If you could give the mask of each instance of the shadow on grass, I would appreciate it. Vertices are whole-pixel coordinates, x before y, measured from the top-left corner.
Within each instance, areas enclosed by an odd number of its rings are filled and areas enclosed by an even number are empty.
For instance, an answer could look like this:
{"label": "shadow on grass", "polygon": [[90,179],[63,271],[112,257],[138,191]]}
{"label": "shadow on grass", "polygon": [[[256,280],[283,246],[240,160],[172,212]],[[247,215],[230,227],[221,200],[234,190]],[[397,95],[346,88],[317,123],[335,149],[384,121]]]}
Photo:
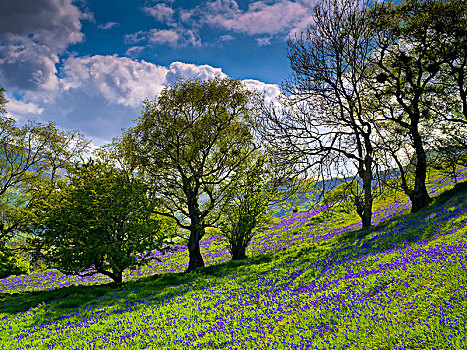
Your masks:
{"label": "shadow on grass", "polygon": [[[430,226],[432,214],[440,213],[441,216],[437,216],[433,219],[437,223],[445,223],[455,218],[445,210],[452,206],[457,206],[466,202],[467,192],[467,180],[456,185],[451,189],[446,191],[434,198],[434,201],[428,206],[416,213],[403,214],[383,221],[370,228],[354,230],[343,233],[326,241],[322,242],[322,245],[334,248],[334,252],[325,263],[323,270],[326,270],[333,265],[338,264],[370,254],[380,254],[392,249],[405,247],[410,244],[422,241],[428,241],[434,239],[439,233],[438,229],[432,230]],[[387,232],[394,233],[394,235],[380,238],[380,237],[365,239],[369,234]]]}
{"label": "shadow on grass", "polygon": [[145,307],[148,303],[156,303],[160,301],[169,302],[173,297],[182,296],[188,292],[209,288],[211,282],[209,276],[219,277],[223,276],[234,275],[238,267],[257,265],[272,262],[272,254],[267,253],[240,261],[229,261],[199,269],[188,273],[169,273],[145,277],[135,281],[129,281],[120,286],[116,287],[110,284],[87,286],[72,286],[46,291],[23,292],[12,294],[0,294],[0,314],[14,314],[40,306],[42,311],[37,315],[33,325],[49,321],[53,321],[71,314],[75,310],[82,308],[91,309],[102,307],[115,307],[114,313],[125,312],[125,308],[120,307],[131,303]]}
{"label": "shadow on grass", "polygon": [[[272,263],[278,264],[282,261],[300,260],[315,261],[324,269],[333,265],[368,254],[376,254],[381,253],[396,246],[403,246],[409,239],[413,242],[427,239],[422,228],[415,233],[405,233],[402,229],[409,223],[419,221],[437,211],[443,212],[448,206],[457,205],[465,201],[467,193],[467,180],[438,196],[431,205],[418,213],[401,215],[382,222],[370,229],[362,229],[354,231],[350,231],[316,245],[306,245],[291,247],[283,251],[265,253],[239,261],[229,261],[195,270],[189,273],[170,273],[142,278],[136,281],[130,281],[117,288],[113,288],[109,285],[79,286],[73,286],[47,291],[24,292],[16,294],[0,294],[0,314],[14,314],[44,304],[46,309],[45,316],[35,322],[52,321],[69,314],[74,310],[85,307],[90,308],[103,307],[103,299],[108,307],[124,305],[134,302],[136,306],[147,307],[147,302],[156,303],[161,300],[167,301],[178,296],[182,296],[186,293],[208,288],[213,281],[212,277],[232,276],[238,273],[239,269],[247,269],[251,267],[264,265],[264,269],[268,269]],[[385,240],[379,241],[375,249],[365,242],[365,237],[373,232],[391,230],[400,232],[397,237],[391,237],[391,246],[387,246]],[[317,269],[316,274],[311,274],[317,278],[320,274]],[[124,307],[121,311],[126,312]]]}

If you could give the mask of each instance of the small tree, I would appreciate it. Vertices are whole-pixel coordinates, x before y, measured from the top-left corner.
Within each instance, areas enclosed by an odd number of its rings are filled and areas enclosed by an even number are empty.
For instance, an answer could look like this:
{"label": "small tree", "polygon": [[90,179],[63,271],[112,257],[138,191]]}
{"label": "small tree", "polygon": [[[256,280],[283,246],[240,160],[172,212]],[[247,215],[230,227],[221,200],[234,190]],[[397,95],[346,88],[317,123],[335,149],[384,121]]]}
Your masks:
{"label": "small tree", "polygon": [[269,215],[269,205],[272,203],[274,190],[267,176],[267,171],[263,160],[257,159],[255,163],[241,175],[241,179],[233,189],[229,200],[223,211],[219,227],[221,231],[222,238],[228,245],[232,260],[246,259],[246,249],[257,231],[268,227],[273,221],[271,215]]}
{"label": "small tree", "polygon": [[347,211],[355,209],[358,215],[361,216],[364,209],[364,201],[362,192],[358,183],[356,180],[350,180],[352,181],[345,182],[339,185],[333,189],[326,192],[321,203],[329,207],[332,207],[336,205],[343,210]]}
{"label": "small tree", "polygon": [[144,265],[152,258],[152,250],[166,250],[167,246],[168,233],[161,229],[163,223],[154,214],[156,198],[148,197],[148,187],[139,176],[122,170],[118,170],[99,160],[90,160],[82,165],[75,165],[69,168],[67,181],[61,181],[55,190],[45,190],[43,198],[36,203],[36,231],[37,237],[34,242],[36,257],[41,257],[48,263],[67,274],[91,275],[99,272],[109,277],[118,285],[122,283],[122,276],[125,269]]}
{"label": "small tree", "polygon": [[5,96],[5,89],[2,87],[0,87],[0,115],[4,115],[6,113],[6,109],[5,107],[7,103],[7,100]]}

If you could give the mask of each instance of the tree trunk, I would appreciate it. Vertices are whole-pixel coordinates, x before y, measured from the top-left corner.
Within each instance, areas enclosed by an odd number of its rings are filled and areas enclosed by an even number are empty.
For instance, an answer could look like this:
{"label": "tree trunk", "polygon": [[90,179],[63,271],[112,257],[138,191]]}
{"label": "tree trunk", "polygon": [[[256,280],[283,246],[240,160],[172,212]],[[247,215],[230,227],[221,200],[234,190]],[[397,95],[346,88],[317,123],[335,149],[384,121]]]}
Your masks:
{"label": "tree trunk", "polygon": [[413,190],[408,193],[410,199],[412,204],[411,212],[413,213],[417,212],[426,206],[432,201],[428,193],[426,185],[427,159],[425,149],[424,151],[422,140],[417,128],[416,126],[412,131],[413,140],[413,144],[415,149],[416,155],[416,166],[415,173],[414,186]]}
{"label": "tree trunk", "polygon": [[362,228],[366,228],[371,227],[372,223],[372,206],[373,202],[372,187],[372,180],[373,178],[371,166],[372,166],[372,159],[368,154],[365,158],[365,169],[363,179],[364,201],[364,205],[362,221]]}
{"label": "tree trunk", "polygon": [[191,190],[189,186],[185,186],[186,188],[189,215],[191,223],[190,224],[190,234],[188,242],[189,260],[188,267],[185,272],[189,272],[201,267],[205,266],[203,258],[200,252],[200,245],[199,243],[202,238],[204,234],[204,227],[201,220],[199,206],[198,201],[197,190]]}
{"label": "tree trunk", "polygon": [[123,272],[119,272],[115,274],[114,273],[114,278],[113,278],[115,285],[119,286],[122,285],[123,281]]}
{"label": "tree trunk", "polygon": [[231,250],[232,260],[241,260],[246,259],[246,247],[239,245],[241,246],[233,246]]}
{"label": "tree trunk", "polygon": [[194,270],[197,268],[205,266],[203,258],[200,252],[200,246],[199,242],[202,237],[202,233],[204,233],[200,231],[203,230],[200,225],[192,225],[192,227],[188,243],[189,259],[189,264],[187,270],[184,272],[189,272]]}

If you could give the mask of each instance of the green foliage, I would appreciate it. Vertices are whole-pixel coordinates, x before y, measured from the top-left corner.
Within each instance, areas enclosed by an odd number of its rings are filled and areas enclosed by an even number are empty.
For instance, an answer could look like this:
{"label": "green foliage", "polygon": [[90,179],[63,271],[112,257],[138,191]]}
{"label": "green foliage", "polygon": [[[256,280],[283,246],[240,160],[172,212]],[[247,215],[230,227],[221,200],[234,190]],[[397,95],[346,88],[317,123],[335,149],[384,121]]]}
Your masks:
{"label": "green foliage", "polygon": [[252,157],[247,163],[253,162],[251,165],[245,165],[245,169],[237,173],[238,181],[231,191],[228,202],[223,208],[221,220],[219,226],[223,240],[227,243],[233,260],[246,259],[245,252],[246,248],[251,241],[257,231],[268,228],[273,222],[272,216],[270,215],[269,206],[273,198],[277,196],[269,178],[266,165],[260,155],[255,161]]}
{"label": "green foliage", "polygon": [[2,87],[0,87],[0,115],[4,115],[6,113],[6,109],[5,107],[8,101],[7,100],[5,96],[5,94],[6,90]]}
{"label": "green foliage", "polygon": [[358,195],[359,191],[358,181],[353,180],[353,181],[346,182],[339,185],[333,189],[328,191],[324,194],[323,203],[326,204],[330,204],[336,202],[347,200],[350,200],[352,196]]}
{"label": "green foliage", "polygon": [[144,265],[152,258],[151,254],[154,249],[163,250],[167,247],[170,225],[153,214],[157,198],[148,195],[149,189],[140,176],[122,170],[118,170],[99,160],[90,160],[81,165],[76,164],[68,168],[68,181],[61,181],[56,189],[44,189],[42,198],[37,201],[35,208],[37,238],[34,243],[36,250],[35,254],[67,274],[92,274],[98,272],[110,277],[118,284],[122,283],[122,274],[125,269]]}
{"label": "green foliage", "polygon": [[20,256],[14,254],[9,250],[3,246],[0,250],[0,279],[5,278],[11,275],[16,275],[27,274],[31,272],[31,266],[29,262],[24,258]]}
{"label": "green foliage", "polygon": [[30,121],[21,126],[17,125],[15,120],[6,116],[0,116],[0,240],[10,239],[17,231],[28,231],[29,212],[28,208],[35,199],[38,192],[44,187],[52,185],[60,175],[65,165],[86,149],[88,142],[76,131],[65,132],[60,130],[52,123],[42,124],[34,121]]}
{"label": "green foliage", "polygon": [[352,180],[341,184],[329,191],[325,192],[324,197],[321,204],[330,207],[326,213],[327,216],[332,215],[332,212],[350,212],[357,209],[358,211],[363,205],[363,194],[361,188],[356,180]]}
{"label": "green foliage", "polygon": [[198,79],[176,82],[171,86],[165,87],[154,101],[145,100],[145,108],[136,125],[125,132],[122,138],[115,141],[115,146],[138,171],[146,174],[152,183],[152,190],[161,199],[156,213],[172,218],[185,232],[189,232],[189,246],[190,260],[188,271],[205,265],[199,250],[199,241],[203,236],[207,227],[215,226],[225,194],[235,182],[233,175],[242,165],[255,148],[251,131],[252,123],[251,119],[252,109],[250,102],[252,93],[244,87],[239,80],[215,79],[204,81]]}

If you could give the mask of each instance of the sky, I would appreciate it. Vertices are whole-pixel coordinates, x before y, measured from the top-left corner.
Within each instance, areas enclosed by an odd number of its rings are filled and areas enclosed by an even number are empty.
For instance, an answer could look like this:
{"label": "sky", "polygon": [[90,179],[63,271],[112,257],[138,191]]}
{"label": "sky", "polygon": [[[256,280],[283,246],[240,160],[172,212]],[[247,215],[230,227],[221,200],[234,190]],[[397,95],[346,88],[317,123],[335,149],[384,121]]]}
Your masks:
{"label": "sky", "polygon": [[197,1],[171,0],[2,0],[0,10],[0,85],[7,90],[8,114],[20,123],[33,119],[43,122],[53,121],[64,130],[79,130],[97,146],[110,142],[114,136],[121,135],[121,129],[130,127],[141,113],[144,99],[153,99],[162,88],[177,79],[229,77],[242,80],[246,86],[272,97],[279,93],[279,85],[291,72],[287,55],[287,39],[306,30],[312,19],[313,0],[203,0]]}

